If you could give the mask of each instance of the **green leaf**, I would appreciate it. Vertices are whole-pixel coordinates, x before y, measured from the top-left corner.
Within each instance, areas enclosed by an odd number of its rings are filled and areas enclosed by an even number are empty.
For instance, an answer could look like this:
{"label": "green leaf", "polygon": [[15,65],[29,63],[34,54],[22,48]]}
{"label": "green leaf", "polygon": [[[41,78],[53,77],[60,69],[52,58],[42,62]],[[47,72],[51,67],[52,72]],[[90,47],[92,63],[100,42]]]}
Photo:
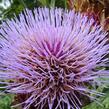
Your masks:
{"label": "green leaf", "polygon": [[50,7],[55,7],[55,4],[56,0],[51,0],[50,5]]}
{"label": "green leaf", "polygon": [[100,98],[99,97],[100,101],[98,105],[96,102],[92,102],[92,103],[82,108],[83,109],[109,109],[109,88],[108,91],[107,91],[105,96]]}
{"label": "green leaf", "polygon": [[12,100],[13,102],[14,95],[7,95],[9,94],[0,96],[0,109],[12,109],[11,106]]}
{"label": "green leaf", "polygon": [[43,6],[49,6],[49,0],[38,0],[42,5]]}

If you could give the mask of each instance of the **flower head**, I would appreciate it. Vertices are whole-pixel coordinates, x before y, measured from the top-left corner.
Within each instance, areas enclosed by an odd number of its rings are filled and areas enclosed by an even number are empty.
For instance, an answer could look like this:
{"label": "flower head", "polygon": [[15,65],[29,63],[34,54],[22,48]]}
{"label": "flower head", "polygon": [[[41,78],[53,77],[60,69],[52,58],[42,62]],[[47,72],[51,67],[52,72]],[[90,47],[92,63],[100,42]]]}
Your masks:
{"label": "flower head", "polygon": [[104,69],[101,69],[101,67],[105,66],[107,62],[107,58],[105,58],[109,51],[109,45],[107,42],[106,34],[99,25],[93,25],[94,21],[93,19],[89,19],[82,14],[76,13],[72,10],[73,11],[65,11],[61,9],[38,8],[31,11],[27,9],[27,10],[20,14],[18,18],[15,18],[2,23],[0,30],[0,34],[2,38],[0,40],[0,71],[1,69],[0,76],[1,83],[6,84],[5,88],[7,92],[16,94],[25,95],[25,99],[22,104],[24,109],[29,109],[32,104],[38,109],[42,109],[46,107],[50,109],[66,109],[64,108],[71,109],[75,108],[79,109],[82,104],[80,98],[78,97],[82,95],[87,96],[92,99],[94,99],[93,94],[101,96],[102,94],[94,90],[94,84],[100,85],[104,83],[99,80],[100,77],[108,76],[108,72]]}

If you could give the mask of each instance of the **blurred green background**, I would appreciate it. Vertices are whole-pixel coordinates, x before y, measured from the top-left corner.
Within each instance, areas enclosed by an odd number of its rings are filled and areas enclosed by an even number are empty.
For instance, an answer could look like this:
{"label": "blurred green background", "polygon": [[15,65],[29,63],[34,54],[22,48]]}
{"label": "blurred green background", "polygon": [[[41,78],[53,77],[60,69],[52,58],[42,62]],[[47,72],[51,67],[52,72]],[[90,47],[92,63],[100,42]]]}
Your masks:
{"label": "blurred green background", "polygon": [[[90,13],[98,11],[96,12],[102,12],[103,9],[104,11],[105,17],[103,18],[101,22],[101,15],[98,16],[98,20],[102,23],[103,19],[105,22],[108,18],[108,14],[109,12],[108,7],[109,5],[107,5],[109,2],[105,0],[81,0],[83,1],[79,0],[0,0],[0,22],[7,20],[5,19],[10,19],[14,17],[14,15],[17,15],[26,8],[33,9],[36,7],[57,7],[72,9],[74,8],[76,11],[83,11],[87,13],[87,12]],[[105,93],[106,93],[104,97],[99,98],[100,100],[100,102],[98,102],[102,105],[96,104],[98,103],[93,102],[88,105],[82,108],[85,109],[109,109],[109,88],[107,87],[103,88],[105,87],[99,86],[97,90],[99,90]],[[7,94],[5,95],[0,95],[0,109],[11,109],[11,105],[13,101],[14,96],[12,95]],[[91,8],[93,5],[93,10],[91,10]],[[89,9],[90,9],[90,11],[86,11]],[[83,3],[82,4],[82,5],[79,4]],[[84,6],[86,7],[83,7]],[[97,8],[94,8],[95,7]]]}

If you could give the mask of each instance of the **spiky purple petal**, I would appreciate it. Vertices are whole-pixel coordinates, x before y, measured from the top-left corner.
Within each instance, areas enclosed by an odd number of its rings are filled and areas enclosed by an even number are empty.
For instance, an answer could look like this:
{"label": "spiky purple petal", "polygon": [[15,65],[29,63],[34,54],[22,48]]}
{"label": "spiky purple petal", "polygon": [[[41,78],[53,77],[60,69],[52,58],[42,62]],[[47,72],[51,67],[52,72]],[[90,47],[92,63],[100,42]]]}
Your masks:
{"label": "spiky purple petal", "polygon": [[[106,32],[103,31],[102,27],[98,25],[93,25],[95,20],[91,19],[89,20],[87,17],[80,13],[76,13],[72,10],[73,11],[65,11],[61,9],[38,8],[33,10],[33,12],[28,9],[19,15],[19,18],[17,18],[3,22],[0,31],[1,36],[0,45],[0,76],[1,84],[6,84],[5,88],[7,92],[11,93],[20,94],[24,94],[28,95],[27,99],[21,104],[25,104],[23,109],[29,109],[32,104],[39,109],[43,109],[47,105],[51,109],[65,109],[67,106],[67,109],[80,109],[81,103],[78,94],[81,94],[89,97],[95,99],[92,95],[91,97],[90,94],[101,96],[102,93],[95,91],[93,88],[93,86],[96,83],[100,85],[103,84],[98,79],[102,77],[106,77],[109,76],[108,72],[104,69],[100,69],[101,67],[105,66],[108,61],[106,56],[109,52],[109,44],[107,44]],[[88,87],[88,85],[92,86],[90,90]],[[2,82],[7,79],[9,81]]]}

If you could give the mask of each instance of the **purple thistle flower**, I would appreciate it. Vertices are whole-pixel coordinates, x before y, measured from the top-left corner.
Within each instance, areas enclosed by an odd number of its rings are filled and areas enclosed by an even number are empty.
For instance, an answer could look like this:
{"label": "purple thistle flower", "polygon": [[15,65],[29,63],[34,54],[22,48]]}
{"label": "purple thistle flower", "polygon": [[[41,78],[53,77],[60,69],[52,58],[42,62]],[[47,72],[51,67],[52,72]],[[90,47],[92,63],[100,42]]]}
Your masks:
{"label": "purple thistle flower", "polygon": [[104,32],[101,26],[94,24],[94,20],[92,19],[89,20],[87,17],[82,14],[71,11],[65,11],[61,9],[55,9],[39,8],[32,11],[28,10],[28,9],[19,15],[19,18],[12,19],[2,23],[0,30],[1,39],[0,40],[0,76],[1,84],[7,84],[4,87],[6,92],[23,95],[24,93],[26,99],[19,105],[23,105],[23,109],[30,109],[31,105],[32,105],[38,109],[45,109],[46,106],[49,109],[80,109],[82,104],[80,99],[79,99],[81,95],[86,96],[93,100],[97,100],[92,95],[102,96],[102,93],[96,91],[93,85],[97,84],[97,86],[102,85],[105,81],[98,78],[103,78],[108,76],[108,72],[104,68],[109,59],[105,58],[109,51],[109,44],[107,44],[106,32]]}

